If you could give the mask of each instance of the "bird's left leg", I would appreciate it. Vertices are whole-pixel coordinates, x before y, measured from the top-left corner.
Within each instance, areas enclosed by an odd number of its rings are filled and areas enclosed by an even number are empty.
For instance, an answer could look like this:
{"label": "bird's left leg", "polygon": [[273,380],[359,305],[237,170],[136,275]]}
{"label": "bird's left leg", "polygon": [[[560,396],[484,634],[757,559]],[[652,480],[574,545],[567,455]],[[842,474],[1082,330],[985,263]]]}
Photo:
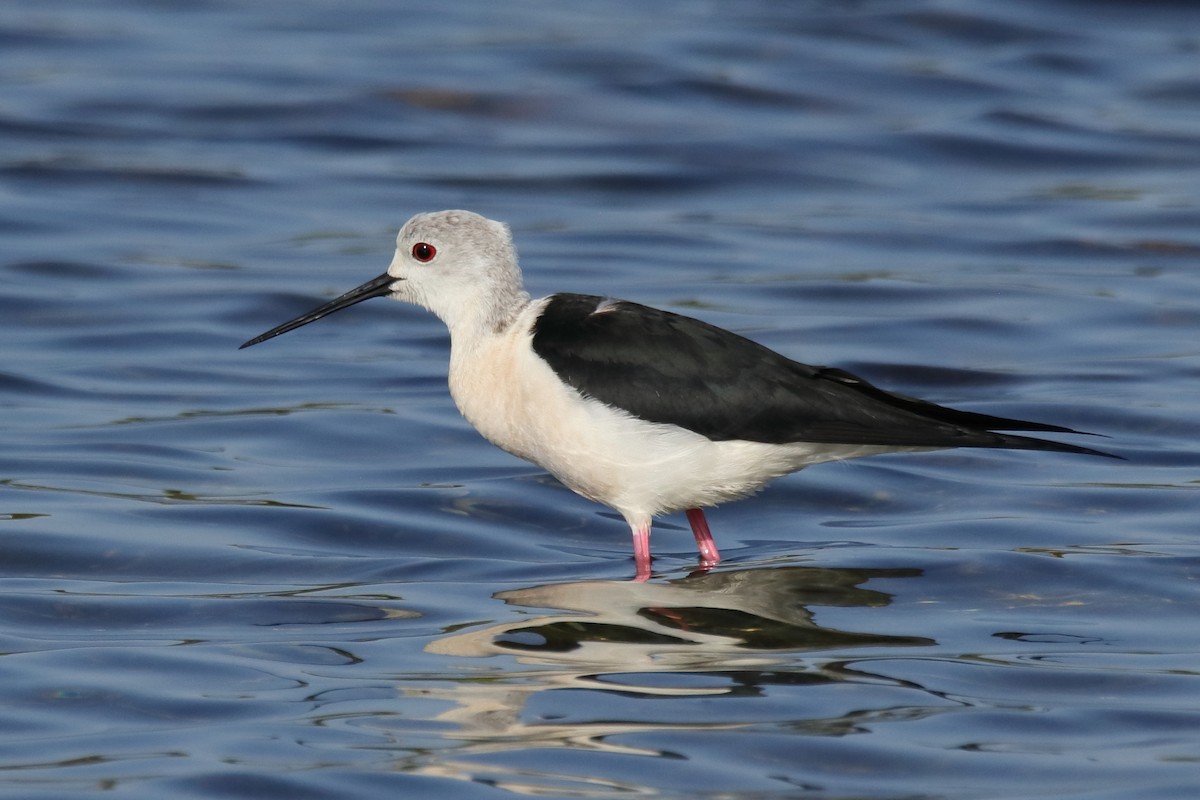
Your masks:
{"label": "bird's left leg", "polygon": [[700,508],[686,509],[686,515],[695,538],[700,557],[701,565],[705,567],[712,567],[720,562],[720,555],[703,512]]}

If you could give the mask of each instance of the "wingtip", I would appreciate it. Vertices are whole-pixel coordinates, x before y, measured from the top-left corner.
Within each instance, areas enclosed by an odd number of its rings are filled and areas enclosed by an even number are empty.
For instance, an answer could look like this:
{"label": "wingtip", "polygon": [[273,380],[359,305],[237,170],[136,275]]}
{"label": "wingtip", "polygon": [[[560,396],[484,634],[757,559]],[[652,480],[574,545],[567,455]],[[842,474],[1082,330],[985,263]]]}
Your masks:
{"label": "wingtip", "polygon": [[[1004,443],[999,446],[1011,449],[1036,450],[1054,452],[1059,452],[1093,456],[1125,461],[1125,457],[1102,450],[1068,443],[1034,437],[1019,436],[1004,434],[1000,434]],[[1072,430],[1071,434],[1098,436],[1108,439],[1104,435]]]}

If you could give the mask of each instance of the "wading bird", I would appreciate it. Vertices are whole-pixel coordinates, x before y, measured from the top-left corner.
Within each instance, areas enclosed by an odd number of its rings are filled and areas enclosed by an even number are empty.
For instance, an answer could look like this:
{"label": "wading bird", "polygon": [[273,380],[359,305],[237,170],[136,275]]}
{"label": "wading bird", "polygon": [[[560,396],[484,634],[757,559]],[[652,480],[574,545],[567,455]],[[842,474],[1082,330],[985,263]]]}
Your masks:
{"label": "wading bird", "polygon": [[384,274],[311,311],[242,344],[244,349],[370,298],[386,297],[423,306],[447,324],[451,341],[449,389],[461,413],[484,437],[504,450],[542,466],[574,492],[619,511],[632,529],[637,580],[650,577],[650,530],[653,517],[684,510],[705,568],[721,560],[702,508],[749,496],[773,479],[814,464],[883,453],[963,447],[1019,449],[1109,455],[1089,448],[1013,434],[1006,431],[1080,433],[1069,428],[960,411],[886,391],[844,370],[798,363],[742,336],[688,317],[609,297],[562,293],[532,300],[525,290],[510,232],[505,225],[464,210],[414,215],[399,231],[394,258]]}

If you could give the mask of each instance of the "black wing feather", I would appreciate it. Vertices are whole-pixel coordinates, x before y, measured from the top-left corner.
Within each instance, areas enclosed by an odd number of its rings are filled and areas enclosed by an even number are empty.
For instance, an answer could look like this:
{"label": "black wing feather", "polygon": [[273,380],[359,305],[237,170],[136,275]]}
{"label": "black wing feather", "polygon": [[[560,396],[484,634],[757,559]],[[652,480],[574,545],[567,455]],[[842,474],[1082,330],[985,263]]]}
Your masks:
{"label": "black wing feather", "polygon": [[804,442],[929,447],[985,447],[1048,450],[1109,455],[1089,448],[992,431],[1029,431],[1079,433],[1064,427],[960,411],[883,390],[841,369],[801,365],[755,342],[702,321],[634,303],[587,295],[557,294],[550,297],[533,328],[533,348],[563,380],[583,394],[651,422],[675,424],[715,440],[743,440],[771,443]]}

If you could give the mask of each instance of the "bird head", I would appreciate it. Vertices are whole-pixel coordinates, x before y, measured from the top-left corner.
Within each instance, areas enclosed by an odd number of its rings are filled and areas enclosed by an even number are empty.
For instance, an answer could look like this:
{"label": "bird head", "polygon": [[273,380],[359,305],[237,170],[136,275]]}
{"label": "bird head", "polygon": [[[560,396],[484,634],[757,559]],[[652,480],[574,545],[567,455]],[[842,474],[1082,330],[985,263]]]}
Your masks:
{"label": "bird head", "polygon": [[508,228],[503,224],[468,211],[453,210],[418,214],[403,225],[397,236],[395,254],[386,272],[325,304],[278,326],[244,343],[241,348],[249,347],[371,298],[385,297],[417,304],[431,311],[444,321],[452,332],[466,326],[496,330],[504,328],[529,299],[523,288],[516,254]]}

